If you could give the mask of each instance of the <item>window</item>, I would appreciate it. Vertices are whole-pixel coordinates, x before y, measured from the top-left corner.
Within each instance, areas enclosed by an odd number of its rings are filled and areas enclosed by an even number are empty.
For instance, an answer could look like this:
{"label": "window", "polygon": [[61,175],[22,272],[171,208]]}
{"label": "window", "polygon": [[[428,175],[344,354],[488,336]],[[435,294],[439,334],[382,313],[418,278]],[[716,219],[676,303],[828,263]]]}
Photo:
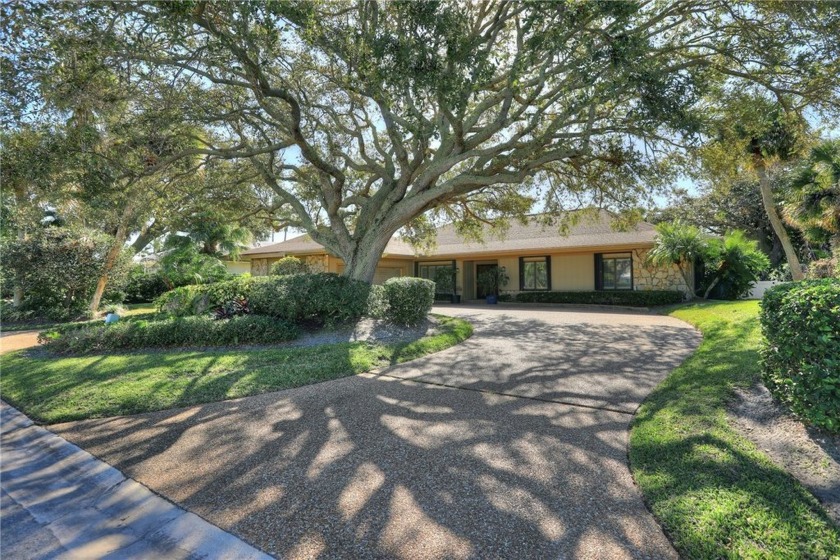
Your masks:
{"label": "window", "polygon": [[436,293],[443,294],[454,293],[454,279],[455,265],[450,261],[449,263],[422,263],[418,264],[417,275],[421,278],[427,279],[436,282]]}
{"label": "window", "polygon": [[632,272],[632,257],[623,255],[597,255],[596,259],[600,258],[600,273],[598,277],[599,283],[598,289],[609,290],[632,290],[633,279]]}
{"label": "window", "polygon": [[520,291],[537,291],[541,290],[546,291],[550,289],[550,257],[526,257],[520,258]]}

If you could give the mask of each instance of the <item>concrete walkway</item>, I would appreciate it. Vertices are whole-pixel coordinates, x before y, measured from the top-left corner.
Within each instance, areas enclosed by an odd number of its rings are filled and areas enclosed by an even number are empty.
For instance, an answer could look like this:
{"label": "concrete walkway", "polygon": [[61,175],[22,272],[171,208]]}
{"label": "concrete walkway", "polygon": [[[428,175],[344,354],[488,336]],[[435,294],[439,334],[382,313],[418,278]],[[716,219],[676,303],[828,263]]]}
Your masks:
{"label": "concrete walkway", "polygon": [[654,386],[699,345],[699,333],[673,318],[640,313],[452,306],[438,311],[467,318],[477,326],[473,338],[449,350],[382,371],[287,391],[169,411],[56,425],[50,428],[192,512],[281,558],[673,558],[677,555],[646,508],[627,468],[627,432],[633,411]]}
{"label": "concrete walkway", "polygon": [[0,414],[2,451],[0,509],[2,516],[2,555],[4,559],[142,559],[155,558],[178,559],[194,558],[265,559],[270,558],[239,539],[165,500],[91,455],[48,431],[35,425],[25,416],[5,403],[0,402]]}

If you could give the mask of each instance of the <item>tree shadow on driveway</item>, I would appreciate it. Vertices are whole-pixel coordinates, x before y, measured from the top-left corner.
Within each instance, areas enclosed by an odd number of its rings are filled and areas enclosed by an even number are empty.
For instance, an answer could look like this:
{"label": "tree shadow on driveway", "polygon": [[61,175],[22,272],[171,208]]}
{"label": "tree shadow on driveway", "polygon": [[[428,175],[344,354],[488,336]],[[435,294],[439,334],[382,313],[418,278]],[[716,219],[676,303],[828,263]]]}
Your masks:
{"label": "tree shadow on driveway", "polygon": [[[461,346],[385,371],[386,375],[419,375],[462,384],[467,391],[391,377],[364,375],[287,391],[169,411],[57,425],[50,428],[173,501],[272,554],[286,558],[580,558],[675,557],[675,553],[642,502],[626,465],[627,428],[639,394],[623,395],[622,374],[635,376],[633,383],[651,386],[664,376],[672,358],[652,362],[644,372],[620,370],[619,366],[633,348],[654,347],[665,338],[689,347],[696,334],[639,332],[642,325],[630,325],[623,343],[620,332],[601,325],[579,325],[575,332],[543,318],[511,317],[488,333],[477,316],[476,336]],[[594,349],[620,343],[624,345],[606,372],[580,342]],[[615,411],[548,402],[577,400],[615,407]],[[514,340],[516,349],[494,351],[497,341]],[[491,392],[522,392],[540,400],[499,395]],[[537,352],[537,359],[520,359],[524,352]]]}

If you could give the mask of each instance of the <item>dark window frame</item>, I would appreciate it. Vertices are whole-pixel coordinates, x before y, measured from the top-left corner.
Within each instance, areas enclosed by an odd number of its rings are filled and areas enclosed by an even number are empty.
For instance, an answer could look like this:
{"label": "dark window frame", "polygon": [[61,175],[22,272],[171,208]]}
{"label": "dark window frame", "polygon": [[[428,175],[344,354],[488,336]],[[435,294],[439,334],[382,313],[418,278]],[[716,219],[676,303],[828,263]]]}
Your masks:
{"label": "dark window frame", "polygon": [[[422,278],[421,273],[421,268],[424,267],[437,269],[438,268],[451,268],[452,272],[452,292],[436,292],[436,294],[443,295],[453,295],[457,293],[457,263],[455,259],[451,260],[415,261],[415,272],[414,276],[418,278]],[[431,276],[431,278],[426,278],[433,281],[434,281],[435,272]]]}
{"label": "dark window frame", "polygon": [[[528,291],[532,292],[537,291],[551,291],[552,284],[551,281],[551,259],[550,255],[537,255],[535,256],[525,256],[519,257],[519,287],[520,291]],[[533,262],[537,263],[541,261],[538,259],[542,259],[546,266],[546,288],[531,288],[525,286],[525,264]],[[536,283],[536,276],[535,278],[535,285]]]}
{"label": "dark window frame", "polygon": [[[595,286],[597,291],[633,291],[635,286],[635,281],[633,268],[633,256],[632,252],[620,252],[618,253],[599,253],[595,254]],[[607,287],[604,283],[605,261],[615,261],[618,260],[629,260],[630,284],[628,287],[617,287],[617,277],[613,280],[614,287]]]}

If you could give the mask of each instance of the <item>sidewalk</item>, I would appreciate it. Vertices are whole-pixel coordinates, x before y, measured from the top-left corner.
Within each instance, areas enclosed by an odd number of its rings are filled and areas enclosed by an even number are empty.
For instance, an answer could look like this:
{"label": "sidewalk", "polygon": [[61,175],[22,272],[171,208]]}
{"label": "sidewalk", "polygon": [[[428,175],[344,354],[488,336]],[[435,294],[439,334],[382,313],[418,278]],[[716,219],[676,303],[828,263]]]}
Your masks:
{"label": "sidewalk", "polygon": [[192,558],[261,560],[271,558],[230,534],[158,496],[139,483],[125,477],[117,470],[45,429],[34,425],[28,418],[4,402],[0,401],[0,437],[3,458],[0,467],[3,558],[56,558],[183,559]]}

